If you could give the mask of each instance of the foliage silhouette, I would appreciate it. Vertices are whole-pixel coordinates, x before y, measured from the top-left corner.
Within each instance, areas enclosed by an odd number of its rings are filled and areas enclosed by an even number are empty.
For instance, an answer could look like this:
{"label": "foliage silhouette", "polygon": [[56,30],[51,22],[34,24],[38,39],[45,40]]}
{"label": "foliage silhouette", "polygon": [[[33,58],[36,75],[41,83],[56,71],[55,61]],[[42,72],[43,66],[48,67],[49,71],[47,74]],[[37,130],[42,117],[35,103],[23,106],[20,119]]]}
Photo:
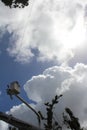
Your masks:
{"label": "foliage silhouette", "polygon": [[62,98],[62,95],[58,96],[56,95],[54,99],[53,98],[51,103],[48,103],[50,102],[45,103],[47,114],[46,112],[47,117],[44,117],[40,111],[39,112],[41,119],[46,121],[46,123],[44,123],[45,129],[46,130],[62,130],[64,125],[66,125],[64,126],[70,129],[68,130],[83,130],[83,128],[81,128],[79,121],[80,120],[76,117],[74,115],[70,108],[65,108],[66,115],[64,112],[62,116],[63,116],[63,124],[61,125],[60,126],[59,122],[54,119],[54,107],[58,102],[59,104],[59,100],[61,96]]}
{"label": "foliage silhouette", "polygon": [[44,123],[45,130],[57,130],[62,129],[62,128],[56,120],[52,120],[54,119],[54,114],[53,110],[55,105],[59,102],[59,98],[63,96],[62,95],[58,96],[56,95],[54,99],[53,98],[51,103],[48,103],[50,102],[45,103],[47,114],[46,112],[47,117],[44,117],[40,111],[39,112],[41,119],[46,121],[46,123]]}
{"label": "foliage silhouette", "polygon": [[1,0],[5,5],[10,7],[11,8],[18,8],[16,7],[21,8],[25,8],[23,7],[28,6],[29,2],[29,0]]}
{"label": "foliage silhouette", "polygon": [[73,113],[70,109],[71,108],[65,108],[65,112],[69,115],[66,115],[63,113],[64,124],[68,127],[66,128],[70,128],[72,130],[83,130],[80,125],[79,120],[77,117],[75,117]]}

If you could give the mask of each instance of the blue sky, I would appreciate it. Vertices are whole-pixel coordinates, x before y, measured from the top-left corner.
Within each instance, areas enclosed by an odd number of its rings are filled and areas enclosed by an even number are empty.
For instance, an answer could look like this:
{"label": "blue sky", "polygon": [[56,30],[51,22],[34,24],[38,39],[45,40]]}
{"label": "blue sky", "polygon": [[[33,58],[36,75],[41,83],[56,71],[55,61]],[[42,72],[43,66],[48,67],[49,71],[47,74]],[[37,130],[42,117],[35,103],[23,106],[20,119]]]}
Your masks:
{"label": "blue sky", "polygon": [[0,98],[1,102],[0,107],[1,111],[6,111],[10,109],[13,105],[17,105],[20,104],[20,101],[14,97],[14,100],[10,100],[9,95],[8,97],[6,93],[7,85],[14,81],[18,81],[20,83],[21,87],[21,95],[26,101],[31,102],[27,97],[25,92],[23,88],[24,83],[34,75],[38,75],[38,74],[43,72],[46,68],[53,66],[56,63],[51,62],[47,62],[43,63],[39,62],[39,64],[36,60],[36,58],[32,59],[33,60],[29,63],[25,64],[21,64],[14,61],[14,58],[10,57],[6,50],[9,45],[9,38],[11,37],[7,31],[3,36],[0,41],[0,48],[1,52],[0,57],[1,62],[0,63],[0,73],[1,71],[0,78],[0,91],[2,92],[1,95],[1,100]]}
{"label": "blue sky", "polygon": [[[57,94],[63,94],[63,98],[58,107],[55,111],[58,115],[63,112],[66,106],[70,107],[80,120],[82,126],[87,127],[87,104],[86,106],[87,98],[87,39],[87,0],[83,1],[84,0],[61,0],[63,1],[57,0],[44,0],[31,0],[29,6],[23,9],[10,9],[0,2],[0,93],[1,91],[0,100],[0,111],[9,112],[7,113],[12,115],[36,125],[37,125],[36,116],[32,115],[31,111],[27,109],[27,107],[15,98],[12,100],[7,96],[6,91],[7,85],[11,82],[16,80],[20,83],[21,87],[21,96],[33,106],[37,111],[40,110],[45,114],[43,103],[50,100]],[[2,122],[0,122],[0,129],[7,130],[8,126]],[[38,103],[33,105],[33,103],[30,99]]]}

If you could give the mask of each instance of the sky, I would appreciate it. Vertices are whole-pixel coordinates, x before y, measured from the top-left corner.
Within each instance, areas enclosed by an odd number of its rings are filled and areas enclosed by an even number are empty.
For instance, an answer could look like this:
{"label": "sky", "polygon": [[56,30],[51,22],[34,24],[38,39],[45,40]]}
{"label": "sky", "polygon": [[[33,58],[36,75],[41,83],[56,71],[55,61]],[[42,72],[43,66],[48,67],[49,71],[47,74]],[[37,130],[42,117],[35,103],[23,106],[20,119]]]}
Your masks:
{"label": "sky", "polygon": [[[34,114],[22,103],[14,96],[12,101],[6,93],[7,85],[14,81],[18,81],[21,87],[21,91],[20,96],[22,97],[34,107],[36,111],[41,110],[44,114],[46,113],[45,109],[44,102],[49,101],[56,95],[63,94],[63,96],[60,101],[58,106],[55,109],[55,113],[59,116],[58,120],[61,119],[61,113],[64,112],[64,108],[67,106],[72,109],[74,113],[79,119],[82,126],[87,127],[87,102],[86,104],[87,98],[87,0],[54,0],[30,0],[29,6],[22,9],[11,9],[0,2],[0,103],[0,111],[5,112],[25,121],[33,124],[38,125],[37,120]],[[8,126],[5,122],[0,121],[0,129],[7,130]]]}

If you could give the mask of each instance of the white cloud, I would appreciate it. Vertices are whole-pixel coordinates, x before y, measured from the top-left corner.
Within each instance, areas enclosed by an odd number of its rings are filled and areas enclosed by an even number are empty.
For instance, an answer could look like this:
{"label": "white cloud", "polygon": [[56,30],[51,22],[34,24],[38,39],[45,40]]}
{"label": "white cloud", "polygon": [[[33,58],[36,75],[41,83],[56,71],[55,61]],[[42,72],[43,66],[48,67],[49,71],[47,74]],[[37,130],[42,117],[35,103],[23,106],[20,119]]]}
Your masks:
{"label": "white cloud", "polygon": [[[29,80],[25,83],[24,88],[29,98],[35,100],[37,103],[37,105],[34,105],[35,110],[41,110],[44,114],[45,116],[46,112],[45,109],[44,102],[51,101],[53,97],[57,94],[63,94],[63,96],[60,100],[59,105],[57,105],[55,111],[56,115],[59,115],[59,119],[61,118],[60,115],[64,112],[64,108],[67,107],[71,108],[74,113],[80,120],[82,124],[85,124],[87,117],[87,106],[86,102],[87,98],[87,78],[86,80],[87,74],[87,65],[81,64],[78,63],[74,68],[69,67],[55,66],[47,69],[40,75],[34,76]],[[30,123],[37,125],[37,119],[32,111],[32,114],[30,109],[29,111],[28,109],[23,103],[22,105],[16,106],[15,106],[11,109],[9,113],[19,118],[29,122]]]}
{"label": "white cloud", "polygon": [[[87,63],[86,59],[87,51],[87,44],[86,46],[87,38],[86,39],[87,31],[87,0],[83,1],[84,0],[54,0],[44,0],[46,1],[40,0],[31,0],[29,7],[22,9],[10,9],[6,7],[0,2],[0,28],[3,35],[7,29],[11,35],[9,46],[7,50],[10,56],[14,57],[15,61],[19,62],[24,63],[30,62],[31,58],[33,58],[35,53],[31,50],[37,48],[38,52],[37,60],[42,60],[40,61],[49,60],[55,60],[61,63],[68,63],[72,58],[73,62],[80,62]],[[86,95],[87,88],[86,83],[87,85],[87,65],[77,63],[74,68],[65,66],[56,66],[46,69],[41,75],[34,76],[24,84],[24,88],[29,98],[30,98],[38,102],[37,106],[33,106],[37,111],[40,110],[45,114],[45,108],[43,105],[44,102],[50,100],[57,94],[63,93],[63,96],[60,101],[56,111],[58,115],[63,112],[65,107],[68,106],[72,109],[76,116],[80,118],[80,121],[86,124],[87,112],[86,99],[87,101],[87,93]],[[9,113],[11,113],[15,116],[26,121],[33,124],[33,123],[37,125],[37,121],[35,116],[24,104],[18,105],[20,106],[15,106],[11,109]],[[1,123],[0,128],[2,128]]]}
{"label": "white cloud", "polygon": [[[21,104],[17,106],[14,106],[10,109],[11,110],[6,113],[11,114],[15,117],[19,119],[27,122],[28,123],[35,125],[36,124],[37,126],[38,122],[37,121],[37,117],[34,112],[33,112],[28,108],[27,108],[25,104]],[[36,109],[34,104],[31,104],[32,107]]]}
{"label": "white cloud", "polygon": [[[48,69],[44,71],[42,75],[40,75],[32,77],[32,79],[28,81],[27,82],[24,87],[26,92],[29,97],[30,98],[37,101],[38,102],[42,101],[44,102],[46,101],[55,95],[58,94],[65,93],[63,94],[70,92],[68,93],[72,93],[72,91],[76,91],[77,89],[77,93],[80,88],[80,90],[82,89],[86,89],[86,80],[87,70],[87,66],[83,64],[77,64],[74,68],[66,67],[67,68],[61,67],[56,66]],[[82,85],[84,82],[85,80],[84,88]]]}
{"label": "white cloud", "polygon": [[[31,1],[30,2],[29,6],[23,9],[12,9],[12,10],[6,7],[1,3],[0,4],[1,5],[0,12],[0,17],[1,21],[0,22],[0,26],[3,27],[3,26],[11,33],[13,33],[12,38],[11,36],[10,44],[7,50],[11,56],[15,58],[16,61],[23,63],[29,62],[32,57],[33,59],[34,53],[32,52],[32,48],[35,49],[35,48],[39,51],[37,59],[42,61],[47,60],[51,60],[53,59],[58,61],[62,63],[65,62],[67,63],[71,58],[77,55],[77,47],[79,51],[79,55],[80,55],[80,51],[84,51],[84,49],[86,46],[87,37],[86,39],[87,30],[87,17],[86,13],[87,8],[86,7],[87,1],[83,2],[82,0],[61,0],[63,1],[58,0],[52,1],[54,0],[44,0],[46,1],[41,0],[41,1],[38,0],[34,1],[35,0]],[[85,46],[85,47],[82,48],[82,46]],[[86,53],[87,51],[87,50],[85,50]]]}
{"label": "white cloud", "polygon": [[0,121],[0,129],[3,130],[7,130],[8,126],[8,124],[2,121]]}

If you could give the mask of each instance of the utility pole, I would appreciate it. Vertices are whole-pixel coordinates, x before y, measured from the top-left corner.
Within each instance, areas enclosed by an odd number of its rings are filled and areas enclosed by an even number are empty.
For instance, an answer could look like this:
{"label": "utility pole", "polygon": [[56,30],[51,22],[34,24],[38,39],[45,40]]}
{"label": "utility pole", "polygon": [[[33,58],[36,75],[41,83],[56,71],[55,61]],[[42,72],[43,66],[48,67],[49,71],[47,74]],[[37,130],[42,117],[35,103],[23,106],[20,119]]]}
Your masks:
{"label": "utility pole", "polygon": [[40,124],[41,122],[39,113],[36,112],[35,109],[34,109],[22,98],[18,95],[14,95],[21,101],[29,108],[36,114],[38,121],[40,127]]}
{"label": "utility pole", "polygon": [[9,84],[11,85],[8,85],[7,92],[8,96],[9,94],[12,99],[13,97],[12,98],[13,94],[15,96],[21,101],[30,109],[36,114],[38,120],[39,126],[40,128],[41,119],[39,113],[33,108],[22,98],[17,94],[20,94],[20,86],[18,82],[19,81],[15,81]]}

